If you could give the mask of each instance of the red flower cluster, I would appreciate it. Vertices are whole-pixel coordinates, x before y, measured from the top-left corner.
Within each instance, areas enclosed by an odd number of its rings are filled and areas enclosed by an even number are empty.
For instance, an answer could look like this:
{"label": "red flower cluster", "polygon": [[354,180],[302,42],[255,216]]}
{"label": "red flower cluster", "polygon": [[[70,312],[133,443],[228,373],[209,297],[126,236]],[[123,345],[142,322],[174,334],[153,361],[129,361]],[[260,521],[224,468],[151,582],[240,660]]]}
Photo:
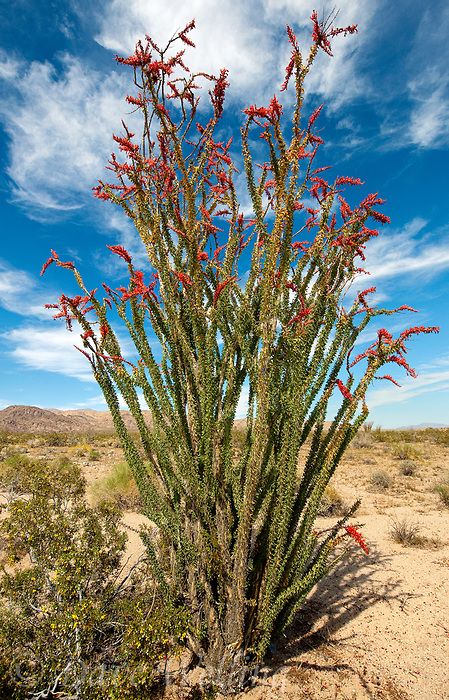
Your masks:
{"label": "red flower cluster", "polygon": [[70,261],[64,262],[60,260],[58,255],[55,251],[51,249],[51,257],[49,257],[43,265],[40,273],[41,277],[45,272],[48,267],[54,262],[59,266],[65,268],[73,270],[75,269],[74,263]]}
{"label": "red flower cluster", "polygon": [[346,36],[348,34],[352,34],[357,32],[357,25],[351,25],[344,28],[334,28],[331,26],[334,17],[331,17],[324,21],[320,22],[316,11],[313,11],[311,17],[313,24],[313,29],[312,38],[317,47],[322,48],[324,52],[330,56],[334,55],[332,54],[331,45],[329,39],[342,33]]}
{"label": "red flower cluster", "polygon": [[262,118],[267,119],[271,122],[278,121],[282,113],[282,106],[277,99],[275,95],[270,102],[268,107],[256,107],[256,105],[252,105],[249,107],[243,110],[244,114],[253,119]]}
{"label": "red flower cluster", "polygon": [[345,399],[349,400],[353,400],[353,396],[346,386],[344,385],[342,381],[338,379],[337,381],[336,379],[336,385]]}
{"label": "red flower cluster", "polygon": [[361,548],[366,554],[369,554],[369,549],[365,539],[362,534],[358,531],[356,527],[352,525],[346,525],[345,528],[346,532]]}
{"label": "red flower cluster", "polygon": [[226,287],[236,279],[236,275],[228,278],[222,282],[218,283],[215,289],[213,297],[213,305],[215,306],[221,294]]}
{"label": "red flower cluster", "polygon": [[112,252],[120,257],[124,260],[129,264],[131,263],[132,259],[130,255],[123,246],[119,245],[107,245],[107,246],[111,251]]}
{"label": "red flower cluster", "polygon": [[215,118],[218,119],[222,116],[226,88],[229,87],[229,83],[227,79],[229,71],[226,69],[221,69],[219,77],[215,81],[215,85],[213,91],[210,93],[212,105],[213,105]]}

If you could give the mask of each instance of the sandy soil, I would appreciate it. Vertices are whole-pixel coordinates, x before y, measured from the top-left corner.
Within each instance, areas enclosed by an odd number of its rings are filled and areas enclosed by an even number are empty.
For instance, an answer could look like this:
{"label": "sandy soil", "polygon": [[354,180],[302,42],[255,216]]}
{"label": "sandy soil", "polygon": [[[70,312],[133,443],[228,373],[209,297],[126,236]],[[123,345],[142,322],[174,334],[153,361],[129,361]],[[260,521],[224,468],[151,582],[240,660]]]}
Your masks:
{"label": "sandy soil", "polygon": [[[449,509],[444,507],[432,486],[449,473],[449,447],[428,442],[412,444],[415,474],[406,476],[401,473],[404,461],[395,456],[397,446],[376,441],[363,433],[349,452],[331,484],[348,504],[362,497],[362,506],[353,521],[363,525],[362,529],[371,552],[368,556],[355,546],[351,555],[325,580],[320,583],[306,603],[295,627],[254,679],[253,686],[238,696],[239,700],[314,700],[356,700],[363,698],[402,700],[443,700],[449,696]],[[112,438],[102,446],[92,445],[102,453],[99,461],[88,461],[88,448],[42,446],[38,441],[23,448],[30,454],[49,457],[65,453],[80,464],[90,484],[108,473],[111,465],[121,459],[121,452]],[[420,527],[420,546],[404,546],[393,541],[391,534],[395,522],[404,520]],[[137,558],[141,549],[138,529],[143,520],[137,513],[125,512],[124,525],[128,534],[131,562]],[[381,470],[388,475],[390,482],[386,487],[375,486],[373,476]],[[322,518],[317,525],[328,526],[336,518]],[[171,697],[183,697],[181,691],[173,691]]]}

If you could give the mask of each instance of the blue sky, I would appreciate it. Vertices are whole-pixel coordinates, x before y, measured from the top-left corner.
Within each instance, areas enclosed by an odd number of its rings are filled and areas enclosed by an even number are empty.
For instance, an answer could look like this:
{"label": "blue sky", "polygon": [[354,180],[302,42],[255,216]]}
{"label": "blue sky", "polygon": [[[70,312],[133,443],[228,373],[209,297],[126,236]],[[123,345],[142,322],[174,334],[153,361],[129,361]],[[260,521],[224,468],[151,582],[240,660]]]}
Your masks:
{"label": "blue sky", "polygon": [[[113,61],[114,54],[132,52],[136,40],[147,32],[161,43],[194,17],[197,25],[193,39],[198,47],[188,55],[188,67],[213,72],[229,67],[231,85],[225,105],[224,131],[238,133],[244,106],[267,103],[282,82],[289,51],[283,32],[287,22],[296,28],[302,45],[308,45],[310,11],[323,5],[305,0],[215,0],[178,3],[171,0],[113,0],[109,2],[15,0],[13,13],[8,2],[0,2],[0,191],[0,409],[14,403],[64,408],[105,408],[84,358],[72,348],[77,339],[43,309],[44,302],[53,301],[62,292],[76,292],[69,275],[52,267],[44,279],[38,274],[52,247],[65,259],[75,260],[91,289],[104,280],[113,286],[124,284],[123,267],[107,253],[106,244],[123,244],[136,255],[142,254],[131,226],[113,206],[92,199],[91,192],[112,150],[111,134],[119,131],[122,117],[130,124],[133,118],[123,97],[131,92],[130,73]],[[449,424],[449,197],[449,7],[444,0],[435,0],[430,6],[420,0],[353,0],[342,2],[338,25],[359,24],[359,35],[334,41],[334,58],[321,54],[307,85],[307,110],[326,103],[318,125],[326,144],[321,153],[322,161],[333,165],[335,174],[359,177],[367,183],[363,192],[378,192],[388,200],[383,209],[393,221],[367,249],[368,286],[376,284],[378,301],[390,308],[409,303],[421,313],[390,317],[389,328],[399,332],[409,325],[440,325],[440,335],[419,336],[410,341],[409,361],[419,371],[416,381],[396,374],[402,388],[378,381],[370,393],[371,421],[391,427],[429,422]]]}

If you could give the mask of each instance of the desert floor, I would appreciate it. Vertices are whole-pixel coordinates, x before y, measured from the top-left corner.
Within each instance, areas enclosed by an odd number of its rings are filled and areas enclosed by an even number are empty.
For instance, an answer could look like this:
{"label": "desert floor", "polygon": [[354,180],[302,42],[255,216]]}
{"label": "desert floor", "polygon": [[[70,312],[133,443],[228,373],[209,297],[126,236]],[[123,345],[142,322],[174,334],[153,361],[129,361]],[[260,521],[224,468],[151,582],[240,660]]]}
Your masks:
{"label": "desert floor", "polygon": [[[335,699],[355,700],[361,698],[432,700],[449,699],[449,509],[435,491],[436,484],[449,481],[449,443],[438,430],[378,434],[368,431],[358,434],[333,480],[329,498],[329,512],[335,511],[333,516],[319,518],[318,527],[326,527],[338,518],[339,499],[348,504],[360,498],[363,502],[352,522],[360,524],[370,549],[368,556],[355,545],[352,552],[315,590],[306,603],[295,627],[254,679],[253,686],[238,696],[240,700]],[[81,466],[89,484],[93,485],[109,473],[112,465],[123,459],[115,437],[94,437],[91,444],[80,441],[67,445],[51,445],[51,439],[29,436],[23,441],[1,447],[0,457],[12,450],[25,452],[31,457],[53,457],[67,455]],[[129,553],[133,559],[138,557],[141,546],[137,530],[143,516],[130,509],[124,511],[123,522],[129,537]],[[396,542],[391,535],[395,532],[403,535],[404,543]],[[171,689],[169,697],[183,697],[182,692]]]}

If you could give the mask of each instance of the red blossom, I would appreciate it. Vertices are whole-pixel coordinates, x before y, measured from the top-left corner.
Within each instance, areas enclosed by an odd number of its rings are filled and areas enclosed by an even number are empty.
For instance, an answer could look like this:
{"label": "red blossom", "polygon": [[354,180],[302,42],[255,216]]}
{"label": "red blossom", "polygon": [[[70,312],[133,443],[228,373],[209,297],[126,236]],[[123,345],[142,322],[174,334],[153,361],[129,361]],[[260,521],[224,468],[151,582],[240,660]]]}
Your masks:
{"label": "red blossom", "polygon": [[342,33],[346,36],[348,34],[352,34],[357,32],[357,25],[350,25],[344,28],[332,28],[331,23],[333,18],[320,22],[316,10],[312,12],[311,18],[313,25],[312,39],[317,46],[330,56],[333,56],[329,39]]}
{"label": "red blossom", "polygon": [[343,177],[338,177],[335,182],[337,186],[345,184],[354,185],[363,185],[364,183],[360,178],[356,178],[348,176],[341,176]]}
{"label": "red blossom", "polygon": [[380,380],[385,379],[391,382],[397,386],[399,387],[401,386],[392,376],[387,374],[387,375],[380,376],[376,376],[375,379],[379,379]]}
{"label": "red blossom", "polygon": [[402,367],[406,370],[407,374],[413,378],[417,378],[417,373],[406,361],[402,356],[398,355],[394,355],[389,357],[386,361],[388,362],[392,362]]}
{"label": "red blossom", "polygon": [[349,400],[353,400],[353,396],[348,389],[343,383],[340,379],[336,380],[336,384],[344,398]]}
{"label": "red blossom", "polygon": [[366,303],[365,296],[376,292],[376,287],[372,286],[372,287],[366,289],[361,292],[358,293],[357,297],[358,301],[364,305],[366,308]]}
{"label": "red blossom", "polygon": [[390,224],[392,219],[388,216],[382,213],[374,211],[370,212],[371,217],[375,219],[377,221],[383,224]]}
{"label": "red blossom", "polygon": [[120,257],[124,260],[129,264],[130,264],[132,259],[130,255],[123,246],[119,245],[107,245],[107,246],[111,251],[112,252]]}
{"label": "red blossom", "polygon": [[400,340],[405,340],[412,335],[422,334],[439,333],[440,329],[439,327],[428,327],[421,326],[417,327],[412,327],[404,331],[400,335]]}
{"label": "red blossom", "polygon": [[101,337],[104,338],[107,336],[109,332],[109,328],[107,324],[101,324],[99,329],[100,331]]}
{"label": "red blossom", "polygon": [[94,336],[93,330],[91,329],[90,329],[85,332],[86,333],[81,334],[81,338],[84,340],[86,340],[86,339]]}
{"label": "red blossom", "polygon": [[321,104],[320,106],[316,108],[310,117],[308,123],[308,130],[310,130],[311,126],[312,126],[319,116],[325,104]]}
{"label": "red blossom", "polygon": [[232,276],[221,282],[217,284],[217,285],[214,292],[213,299],[213,305],[215,306],[221,294],[226,287],[236,279],[236,276]]}
{"label": "red blossom", "polygon": [[111,198],[110,194],[106,192],[103,190],[104,186],[103,183],[101,183],[95,187],[92,188],[95,197],[101,200],[110,200]]}
{"label": "red blossom", "polygon": [[113,138],[118,144],[120,150],[124,152],[129,154],[134,155],[138,152],[139,148],[138,144],[133,144],[130,139],[135,135],[130,133],[129,132],[128,137],[120,137],[113,134]]}
{"label": "red blossom", "polygon": [[216,248],[213,254],[214,259],[217,260],[222,250],[226,248],[227,244],[225,244]]}
{"label": "red blossom", "polygon": [[199,251],[197,254],[197,260],[200,261],[204,261],[208,260],[208,255],[206,251]]}
{"label": "red blossom", "polygon": [[340,204],[340,213],[343,220],[345,220],[349,219],[352,215],[352,211],[347,202],[340,196],[338,197]]}
{"label": "red blossom", "polygon": [[292,242],[291,246],[293,250],[301,250],[302,252],[306,252],[308,248],[306,247],[310,245],[309,241],[297,241],[293,243]]}
{"label": "red blossom", "polygon": [[402,306],[398,307],[397,311],[404,311],[402,310],[410,311],[416,313],[417,313],[417,310],[412,307],[408,305],[400,305]]}
{"label": "red blossom", "polygon": [[391,344],[393,342],[393,338],[390,332],[384,328],[380,329],[379,329],[377,334],[378,336],[378,341],[379,343],[383,341],[383,342],[387,344]]}
{"label": "red blossom", "polygon": [[180,281],[184,288],[187,288],[193,285],[193,283],[189,276],[183,272],[175,271],[174,272],[174,273],[178,280]]}
{"label": "red blossom", "polygon": [[215,118],[218,119],[222,116],[226,89],[229,85],[227,79],[229,71],[225,68],[221,69],[219,77],[215,79],[215,85],[213,91],[210,93],[212,105],[213,105]]}
{"label": "red blossom", "polygon": [[60,260],[58,254],[53,250],[51,250],[51,257],[49,257],[43,265],[40,273],[41,277],[45,272],[48,267],[54,262],[60,267],[61,267],[73,270],[76,268],[73,262],[69,261],[64,262]]}
{"label": "red blossom", "polygon": [[129,95],[125,98],[128,103],[139,107],[143,107],[145,103],[145,102],[141,94],[142,93],[138,93],[137,97],[136,97]]}
{"label": "red blossom", "polygon": [[300,312],[291,319],[288,321],[287,326],[289,326],[295,323],[301,322],[311,313],[311,309],[309,308],[303,308]]}
{"label": "red blossom", "polygon": [[345,528],[346,532],[361,548],[366,554],[369,554],[369,549],[365,539],[355,526],[351,525],[347,525]]}
{"label": "red blossom", "polygon": [[40,276],[42,276],[50,265],[57,260],[58,260],[58,256],[56,252],[53,250],[51,250],[51,257],[49,257],[43,265],[40,274]]}
{"label": "red blossom", "polygon": [[287,89],[289,81],[293,72],[295,64],[295,60],[299,53],[299,48],[296,36],[290,26],[287,25],[286,29],[289,41],[293,48],[292,49],[291,56],[289,62],[286,67],[285,72],[285,78],[283,83],[281,87],[280,86],[280,91],[284,91]]}
{"label": "red blossom", "polygon": [[282,113],[282,106],[277,99],[274,95],[270,102],[268,107],[257,107],[256,105],[252,105],[242,111],[249,117],[254,119],[259,118],[267,119],[272,122],[278,121]]}

